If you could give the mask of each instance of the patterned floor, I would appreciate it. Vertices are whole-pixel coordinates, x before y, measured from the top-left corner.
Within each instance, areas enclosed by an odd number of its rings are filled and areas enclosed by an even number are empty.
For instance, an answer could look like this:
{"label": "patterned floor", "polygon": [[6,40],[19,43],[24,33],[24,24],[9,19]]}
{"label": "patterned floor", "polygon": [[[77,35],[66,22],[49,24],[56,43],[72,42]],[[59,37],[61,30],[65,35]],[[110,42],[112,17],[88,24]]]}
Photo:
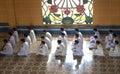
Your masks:
{"label": "patterned floor", "polygon": [[[108,51],[104,49],[105,57],[94,57],[93,58],[92,53],[89,49],[88,51],[89,40],[89,36],[84,36],[84,51],[85,55],[82,58],[81,64],[80,64],[78,69],[75,68],[76,60],[74,60],[72,59],[72,55],[70,54],[71,50],[68,50],[68,54],[70,55],[66,56],[66,58],[65,62],[62,66],[58,65],[60,64],[60,61],[55,59],[54,54],[55,50],[54,52],[56,41],[56,36],[54,36],[54,40],[51,42],[54,44],[50,53],[49,57],[36,56],[35,53],[39,47],[40,40],[38,35],[37,38],[38,41],[32,45],[30,50],[31,52],[31,54],[27,57],[18,57],[16,54],[19,50],[20,43],[17,44],[17,48],[15,50],[14,55],[10,56],[4,56],[0,55],[0,74],[120,74],[120,58],[113,58],[108,56]],[[8,38],[8,37],[7,33],[5,36],[0,36],[0,46],[1,48],[3,44],[2,42],[3,38]],[[69,41],[68,45],[70,48],[70,46],[72,39],[73,36],[69,36]],[[68,49],[70,49],[69,47]],[[22,35],[21,36],[22,38]],[[104,39],[104,36],[103,37]]]}

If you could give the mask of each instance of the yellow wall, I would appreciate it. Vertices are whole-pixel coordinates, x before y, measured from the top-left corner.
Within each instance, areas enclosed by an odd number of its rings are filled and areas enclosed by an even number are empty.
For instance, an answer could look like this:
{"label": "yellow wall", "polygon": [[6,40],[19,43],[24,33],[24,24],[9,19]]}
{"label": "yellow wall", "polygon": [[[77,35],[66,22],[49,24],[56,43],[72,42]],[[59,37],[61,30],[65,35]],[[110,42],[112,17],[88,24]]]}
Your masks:
{"label": "yellow wall", "polygon": [[13,1],[11,0],[0,0],[0,23],[7,23],[5,22],[9,23],[10,26],[13,27],[15,26],[15,21],[14,10]]}
{"label": "yellow wall", "polygon": [[96,24],[99,25],[103,26],[106,25],[120,25],[120,0],[94,0],[94,10],[93,21],[96,26]]}
{"label": "yellow wall", "polygon": [[16,25],[42,25],[42,15],[41,11],[42,13],[41,8],[41,0],[15,0],[15,7],[17,22],[18,24]]}
{"label": "yellow wall", "polygon": [[[40,1],[42,0],[0,0],[0,22],[8,22],[10,26],[10,27],[21,26],[26,25],[24,26],[31,25],[43,25],[42,22],[41,3]],[[116,26],[120,25],[120,0],[94,0],[94,9],[93,22],[95,23],[90,26],[94,25],[94,26],[98,25],[103,26],[107,26],[116,25]],[[78,25],[80,25],[79,23]]]}

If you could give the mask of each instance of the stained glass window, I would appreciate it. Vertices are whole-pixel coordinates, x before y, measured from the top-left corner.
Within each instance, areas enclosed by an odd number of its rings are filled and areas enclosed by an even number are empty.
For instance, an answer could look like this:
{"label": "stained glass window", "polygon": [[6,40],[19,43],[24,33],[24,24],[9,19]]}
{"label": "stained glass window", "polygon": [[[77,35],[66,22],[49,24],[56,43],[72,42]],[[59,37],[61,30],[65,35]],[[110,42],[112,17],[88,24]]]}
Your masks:
{"label": "stained glass window", "polygon": [[43,20],[43,24],[91,24],[94,22],[92,21],[93,15],[93,0],[42,0],[42,12]]}

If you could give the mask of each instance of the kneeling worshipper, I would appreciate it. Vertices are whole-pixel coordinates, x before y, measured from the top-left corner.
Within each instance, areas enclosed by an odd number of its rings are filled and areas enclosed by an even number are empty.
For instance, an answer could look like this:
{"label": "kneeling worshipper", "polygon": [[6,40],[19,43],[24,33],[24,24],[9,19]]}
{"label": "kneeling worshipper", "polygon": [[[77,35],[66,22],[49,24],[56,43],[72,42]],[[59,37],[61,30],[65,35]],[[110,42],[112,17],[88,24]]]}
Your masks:
{"label": "kneeling worshipper", "polygon": [[45,30],[43,30],[44,34],[44,36],[49,38],[50,40],[51,41],[52,41],[52,37],[51,33]]}
{"label": "kneeling worshipper", "polygon": [[19,37],[18,32],[16,28],[13,28],[13,35],[15,39],[16,43],[19,42]]}
{"label": "kneeling worshipper", "polygon": [[67,36],[67,33],[64,28],[60,28],[61,33],[64,33],[66,38],[67,38],[68,34]]}
{"label": "kneeling worshipper", "polygon": [[13,48],[11,44],[8,40],[5,39],[4,42],[5,44],[2,50],[1,52],[0,50],[0,54],[7,55],[12,55],[13,53]]}
{"label": "kneeling worshipper", "polygon": [[110,31],[109,29],[109,34],[105,37],[105,41],[106,49],[111,50],[109,49],[114,47],[114,41],[117,39],[114,39],[114,36],[116,36],[116,34],[113,34],[111,29]]}
{"label": "kneeling worshipper", "polygon": [[118,34],[113,34],[113,40],[111,44],[111,47],[114,48],[115,48],[115,41],[118,41],[119,43],[119,39],[117,35]]}
{"label": "kneeling worshipper", "polygon": [[29,45],[29,49],[32,43],[30,36],[28,34],[24,34],[24,38],[25,37],[24,39],[26,39],[24,40],[28,42]]}
{"label": "kneeling worshipper", "polygon": [[113,39],[113,32],[114,31],[110,30],[108,31],[108,35],[107,35],[109,40],[112,41]]}
{"label": "kneeling worshipper", "polygon": [[41,41],[40,47],[37,52],[36,55],[48,56],[48,47],[46,43],[44,42],[46,41]]}
{"label": "kneeling worshipper", "polygon": [[109,56],[114,57],[120,57],[120,45],[118,41],[115,41],[115,48],[110,48],[109,55]]}
{"label": "kneeling worshipper", "polygon": [[49,50],[50,48],[50,51],[52,47],[52,43],[48,37],[42,36],[41,37],[41,41],[44,41],[47,45]]}
{"label": "kneeling worshipper", "polygon": [[64,33],[60,33],[62,34],[58,37],[58,40],[60,40],[64,43],[65,47],[66,51],[67,49],[67,45],[68,41],[67,38],[66,38]]}
{"label": "kneeling worshipper", "polygon": [[80,32],[78,28],[75,28],[75,34],[79,34],[80,39],[81,39],[83,45],[83,36],[81,32]]}
{"label": "kneeling worshipper", "polygon": [[93,31],[95,36],[97,36],[99,41],[101,41],[100,34],[97,28],[94,28]]}
{"label": "kneeling worshipper", "polygon": [[29,54],[30,49],[29,51],[29,45],[27,41],[24,40],[26,39],[21,39],[22,44],[18,53],[18,56],[28,56]]}
{"label": "kneeling worshipper", "polygon": [[30,33],[29,33],[32,43],[36,42],[36,40],[37,42],[36,37],[35,33],[33,29],[30,29]]}
{"label": "kneeling worshipper", "polygon": [[64,43],[60,40],[57,40],[58,45],[57,45],[55,53],[55,58],[61,61],[61,65],[65,62],[66,50]]}
{"label": "kneeling worshipper", "polygon": [[105,41],[105,45],[106,49],[110,50],[109,49],[113,46],[111,45],[113,40],[110,40],[108,35],[107,37],[106,35]]}
{"label": "kneeling worshipper", "polygon": [[9,37],[9,42],[10,42],[13,48],[13,50],[16,46],[16,44],[15,37],[14,37],[12,32],[9,32],[10,38]]}
{"label": "kneeling worshipper", "polygon": [[72,48],[74,60],[75,58],[77,61],[76,67],[78,70],[79,67],[80,62],[81,63],[82,56],[84,56],[83,49],[82,50],[79,44],[79,41],[77,40],[76,39],[73,45],[72,43]]}
{"label": "kneeling worshipper", "polygon": [[106,35],[105,41],[106,45],[106,49],[110,49],[109,50],[112,48],[115,48],[115,41],[118,41],[119,43],[119,39],[116,34],[111,34],[107,36]]}
{"label": "kneeling worshipper", "polygon": [[90,43],[89,48],[90,50],[95,49],[97,49],[96,41],[100,41],[98,40],[98,36],[94,35],[96,36],[91,36],[90,39]]}
{"label": "kneeling worshipper", "polygon": [[79,34],[76,33],[74,39],[73,38],[72,44],[74,44],[75,40],[78,40],[79,41],[79,45],[81,48],[82,50],[83,48],[83,42],[79,35]]}
{"label": "kneeling worshipper", "polygon": [[100,42],[101,41],[96,41],[96,44],[97,48],[93,50],[93,55],[96,56],[104,56],[103,48]]}

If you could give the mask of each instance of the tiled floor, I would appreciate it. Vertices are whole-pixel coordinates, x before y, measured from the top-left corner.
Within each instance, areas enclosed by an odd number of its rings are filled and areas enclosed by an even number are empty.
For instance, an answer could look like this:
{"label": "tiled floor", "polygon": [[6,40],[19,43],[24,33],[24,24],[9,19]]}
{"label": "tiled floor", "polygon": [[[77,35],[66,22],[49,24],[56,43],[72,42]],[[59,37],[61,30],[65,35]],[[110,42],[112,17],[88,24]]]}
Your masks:
{"label": "tiled floor", "polygon": [[[89,36],[84,36],[84,54],[86,54],[82,58],[81,64],[79,65],[79,69],[77,69],[75,68],[76,60],[73,60],[73,56],[71,55],[70,44],[71,46],[72,36],[69,36],[69,41],[68,46],[69,46],[65,62],[64,63],[61,67],[60,65],[59,67],[60,61],[55,59],[54,55],[56,43],[56,36],[54,36],[54,40],[52,41],[53,47],[52,45],[52,49],[49,55],[49,57],[36,56],[35,53],[39,47],[40,40],[38,35],[37,38],[38,41],[32,45],[30,50],[31,54],[27,57],[19,57],[15,54],[19,51],[19,47],[20,45],[18,42],[17,46],[19,46],[15,49],[14,50],[15,52],[13,56],[4,56],[0,55],[0,74],[120,74],[120,58],[112,58],[108,56],[108,51],[104,49],[105,57],[94,57],[93,58],[92,53],[89,49],[88,51],[89,40]],[[3,44],[2,43],[3,38],[8,38],[8,36],[6,35],[4,36],[0,36],[0,46],[2,47]]]}

